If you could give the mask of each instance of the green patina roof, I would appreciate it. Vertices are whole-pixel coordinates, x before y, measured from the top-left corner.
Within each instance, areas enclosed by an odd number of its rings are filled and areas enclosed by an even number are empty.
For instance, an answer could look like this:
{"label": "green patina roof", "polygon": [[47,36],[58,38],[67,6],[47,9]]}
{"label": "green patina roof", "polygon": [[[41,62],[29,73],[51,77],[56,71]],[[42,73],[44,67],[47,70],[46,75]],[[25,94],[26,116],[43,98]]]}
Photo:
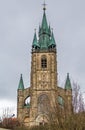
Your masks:
{"label": "green patina roof", "polygon": [[71,90],[72,89],[70,80],[69,75],[69,73],[67,73],[67,77],[65,85],[65,89]]}
{"label": "green patina roof", "polygon": [[39,43],[38,45],[37,39],[36,32],[35,32],[32,45],[34,47],[39,47],[40,49]]}
{"label": "green patina roof", "polygon": [[33,41],[33,43],[32,47],[35,47],[35,51],[37,48],[37,46],[39,50],[48,50],[51,46],[52,44],[54,48],[56,45],[53,33],[52,34],[51,36],[51,29],[49,24],[49,28],[48,25],[45,11],[46,9],[44,6],[43,10],[44,10],[43,14],[42,23],[43,24],[39,25],[39,30],[38,37],[39,35],[39,40],[37,41],[36,33],[35,33]]}
{"label": "green patina roof", "polygon": [[58,103],[62,106],[64,106],[64,101],[62,97],[60,96],[58,96]]}
{"label": "green patina roof", "polygon": [[47,32],[48,34],[48,25],[45,12],[44,10],[43,16],[41,29],[42,32]]}
{"label": "green patina roof", "polygon": [[56,44],[53,32],[52,33],[52,34],[49,46],[53,46],[51,45],[56,46]]}
{"label": "green patina roof", "polygon": [[48,49],[48,45],[50,38],[49,34],[50,36],[49,32],[50,34],[47,21],[46,17],[45,10],[44,10],[42,22],[41,27],[39,27],[39,41],[40,49],[43,50],[47,50]]}
{"label": "green patina roof", "polygon": [[39,30],[38,34],[40,34],[41,30],[40,24],[39,26]]}
{"label": "green patina roof", "polygon": [[48,30],[50,37],[51,35],[51,29],[49,24],[49,28]]}
{"label": "green patina roof", "polygon": [[53,32],[52,33],[51,40],[51,44],[56,45],[56,44]]}
{"label": "green patina roof", "polygon": [[21,75],[18,87],[19,90],[24,90],[24,86],[23,82],[22,73]]}
{"label": "green patina roof", "polygon": [[49,35],[48,37],[46,34],[43,34],[39,39],[40,50],[47,50],[48,49],[48,45],[50,41]]}

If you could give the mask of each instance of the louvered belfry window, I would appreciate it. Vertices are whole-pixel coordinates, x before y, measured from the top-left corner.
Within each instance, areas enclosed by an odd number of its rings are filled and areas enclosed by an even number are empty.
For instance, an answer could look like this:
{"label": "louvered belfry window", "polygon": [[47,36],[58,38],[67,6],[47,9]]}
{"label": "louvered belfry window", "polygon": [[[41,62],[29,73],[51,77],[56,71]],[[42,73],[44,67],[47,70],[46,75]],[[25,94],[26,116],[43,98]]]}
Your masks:
{"label": "louvered belfry window", "polygon": [[41,68],[47,68],[47,60],[45,56],[44,55],[41,59]]}

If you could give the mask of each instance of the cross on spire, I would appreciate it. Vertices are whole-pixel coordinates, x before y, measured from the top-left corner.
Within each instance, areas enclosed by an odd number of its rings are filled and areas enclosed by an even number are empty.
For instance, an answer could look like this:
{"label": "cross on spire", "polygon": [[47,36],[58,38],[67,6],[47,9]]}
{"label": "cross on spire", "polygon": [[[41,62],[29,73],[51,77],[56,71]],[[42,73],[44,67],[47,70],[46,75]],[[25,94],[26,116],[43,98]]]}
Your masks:
{"label": "cross on spire", "polygon": [[44,0],[43,7],[44,12],[46,9],[46,5],[48,5],[44,2],[46,1]]}

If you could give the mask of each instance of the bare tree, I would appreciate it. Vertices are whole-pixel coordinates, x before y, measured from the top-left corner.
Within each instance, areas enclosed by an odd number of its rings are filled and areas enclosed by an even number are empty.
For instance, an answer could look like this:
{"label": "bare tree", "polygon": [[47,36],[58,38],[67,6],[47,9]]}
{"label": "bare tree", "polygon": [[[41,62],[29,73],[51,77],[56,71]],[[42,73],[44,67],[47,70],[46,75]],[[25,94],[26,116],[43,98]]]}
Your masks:
{"label": "bare tree", "polygon": [[85,107],[83,96],[80,90],[80,87],[77,83],[73,82],[73,107],[74,113],[81,112],[85,111],[84,110],[84,105]]}
{"label": "bare tree", "polygon": [[85,106],[83,97],[81,92],[80,91],[79,98],[79,110],[77,111],[81,112],[85,112],[84,111],[85,107],[84,109]]}
{"label": "bare tree", "polygon": [[12,113],[13,109],[14,108],[6,107],[8,108],[3,108],[2,123],[3,128],[4,127],[8,127],[9,125],[9,123],[10,125],[12,121],[12,117],[13,117],[16,115]]}

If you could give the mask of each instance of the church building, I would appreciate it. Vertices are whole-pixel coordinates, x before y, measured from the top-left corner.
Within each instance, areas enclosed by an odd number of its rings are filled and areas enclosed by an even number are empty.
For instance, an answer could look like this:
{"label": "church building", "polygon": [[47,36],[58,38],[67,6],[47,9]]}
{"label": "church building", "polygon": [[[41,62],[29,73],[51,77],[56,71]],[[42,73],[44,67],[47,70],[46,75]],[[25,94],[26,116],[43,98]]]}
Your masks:
{"label": "church building", "polygon": [[60,117],[64,118],[67,116],[72,114],[72,89],[70,80],[69,75],[69,73],[67,73],[67,77],[65,83],[65,85],[61,87],[58,84],[58,80],[57,61],[57,55],[56,42],[54,37],[53,30],[51,30],[51,28],[47,21],[46,14],[46,8],[44,4],[43,11],[43,16],[42,21],[40,27],[39,25],[38,38],[35,30],[33,41],[32,43],[31,60],[31,65],[30,82],[30,86],[27,88],[24,87],[23,79],[22,75],[21,75],[17,92],[17,117],[19,121],[22,125],[29,126],[39,125],[46,124],[52,122],[58,121],[58,116],[62,116]]}

